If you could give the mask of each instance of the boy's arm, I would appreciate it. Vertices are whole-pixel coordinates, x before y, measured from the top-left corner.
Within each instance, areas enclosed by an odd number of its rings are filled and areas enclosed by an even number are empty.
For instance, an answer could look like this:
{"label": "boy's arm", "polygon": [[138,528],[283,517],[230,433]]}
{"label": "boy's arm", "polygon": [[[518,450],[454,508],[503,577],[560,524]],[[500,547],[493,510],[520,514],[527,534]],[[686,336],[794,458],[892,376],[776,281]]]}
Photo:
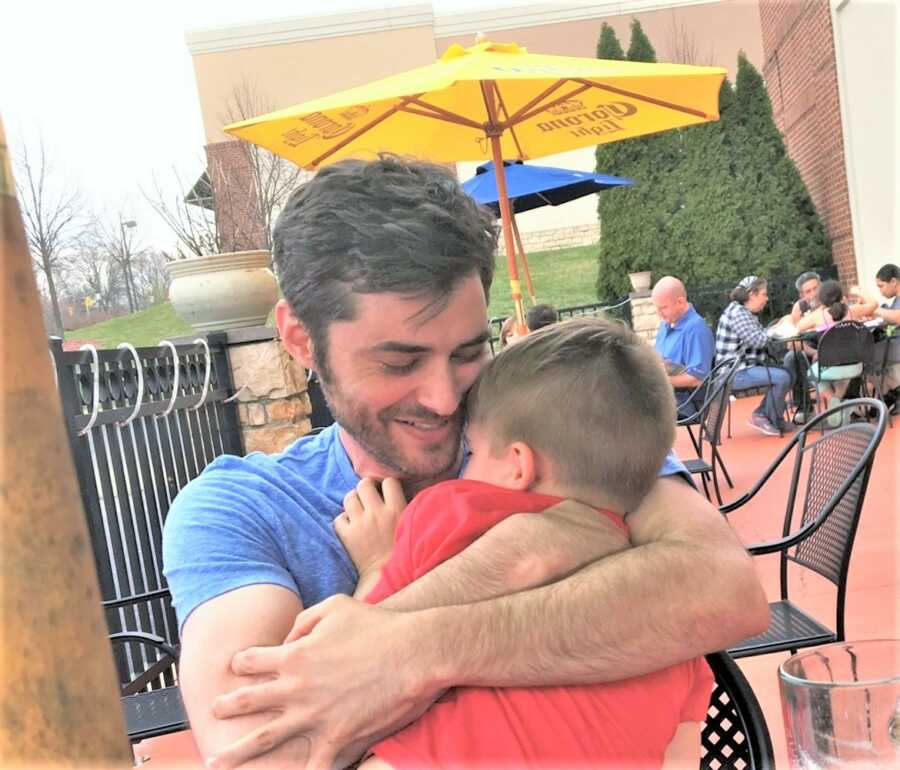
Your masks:
{"label": "boy's arm", "polygon": [[[410,714],[425,708],[439,690],[453,685],[524,686],[613,681],[645,673],[727,646],[764,629],[768,621],[767,604],[749,556],[719,512],[681,479],[660,478],[639,509],[628,517],[634,547],[594,563],[563,580],[541,588],[473,604],[445,606],[411,612],[396,612],[364,605],[345,597],[335,597],[301,614],[295,629],[304,636],[287,648],[249,650],[236,656],[234,664],[242,673],[274,676],[279,694],[263,698],[246,698],[248,688],[219,700],[217,713],[232,715],[277,708],[282,715],[267,733],[268,744],[245,740],[222,755],[224,767],[251,757],[292,735],[305,734],[310,741],[311,767],[329,767],[336,756],[351,756],[365,741],[406,724]],[[541,517],[519,517],[524,528]]]}

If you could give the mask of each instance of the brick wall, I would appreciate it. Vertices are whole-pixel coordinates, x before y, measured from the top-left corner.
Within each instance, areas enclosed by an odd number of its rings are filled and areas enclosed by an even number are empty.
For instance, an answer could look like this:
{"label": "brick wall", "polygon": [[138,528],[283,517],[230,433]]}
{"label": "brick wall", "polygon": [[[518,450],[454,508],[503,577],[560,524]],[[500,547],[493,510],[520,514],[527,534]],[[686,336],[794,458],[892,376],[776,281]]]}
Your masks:
{"label": "brick wall", "polygon": [[[527,232],[520,231],[522,242],[526,255],[532,252],[595,244],[599,241],[600,231],[598,222],[589,224]],[[502,235],[499,240],[499,253],[505,256],[505,246]]]}
{"label": "brick wall", "polygon": [[857,277],[842,132],[837,72],[829,0],[759,0],[759,7],[765,62],[763,70],[777,125],[784,135],[788,153],[795,162],[831,238],[834,261],[845,284],[856,283]]}
{"label": "brick wall", "polygon": [[224,141],[206,146],[208,173],[213,191],[217,229],[222,251],[243,251],[269,248],[264,226],[259,210],[257,193],[248,145],[241,141]]}

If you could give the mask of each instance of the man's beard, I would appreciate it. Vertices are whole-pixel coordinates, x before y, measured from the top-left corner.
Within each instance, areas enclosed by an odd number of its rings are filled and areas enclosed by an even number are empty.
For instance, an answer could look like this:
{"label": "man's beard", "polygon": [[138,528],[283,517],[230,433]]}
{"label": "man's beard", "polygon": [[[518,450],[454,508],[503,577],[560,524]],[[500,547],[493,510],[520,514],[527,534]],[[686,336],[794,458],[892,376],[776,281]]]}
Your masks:
{"label": "man's beard", "polygon": [[[457,463],[461,455],[461,438],[465,412],[460,408],[449,418],[442,417],[420,406],[394,405],[375,413],[356,400],[344,393],[330,378],[326,380],[320,372],[322,390],[335,421],[376,461],[404,481],[420,481],[437,477],[449,470]],[[447,437],[432,445],[424,445],[413,456],[394,442],[390,429],[398,419],[408,421],[435,422],[451,422],[451,431]]]}

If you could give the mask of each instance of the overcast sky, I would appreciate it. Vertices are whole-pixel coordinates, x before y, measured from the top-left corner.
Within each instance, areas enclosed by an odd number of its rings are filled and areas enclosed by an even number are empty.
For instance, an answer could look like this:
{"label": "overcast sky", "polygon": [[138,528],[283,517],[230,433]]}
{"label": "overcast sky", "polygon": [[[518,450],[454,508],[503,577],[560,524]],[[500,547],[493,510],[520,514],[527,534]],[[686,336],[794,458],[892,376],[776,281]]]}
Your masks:
{"label": "overcast sky", "polygon": [[[174,242],[167,229],[144,201],[137,186],[151,187],[154,175],[175,195],[172,171],[175,167],[189,186],[203,170],[203,132],[191,60],[183,37],[187,30],[309,15],[309,8],[323,7],[305,0],[255,0],[241,3],[228,0],[156,0],[149,2],[94,0],[78,3],[49,0],[11,0],[4,5],[0,30],[0,108],[12,153],[24,143],[32,148],[41,136],[54,162],[57,179],[75,179],[96,212],[138,221],[141,245],[171,248]],[[415,4],[416,0],[405,2],[377,2],[373,0],[328,0],[327,13]],[[477,0],[433,0],[435,14],[484,8]],[[524,0],[492,0],[491,7],[522,4]]]}

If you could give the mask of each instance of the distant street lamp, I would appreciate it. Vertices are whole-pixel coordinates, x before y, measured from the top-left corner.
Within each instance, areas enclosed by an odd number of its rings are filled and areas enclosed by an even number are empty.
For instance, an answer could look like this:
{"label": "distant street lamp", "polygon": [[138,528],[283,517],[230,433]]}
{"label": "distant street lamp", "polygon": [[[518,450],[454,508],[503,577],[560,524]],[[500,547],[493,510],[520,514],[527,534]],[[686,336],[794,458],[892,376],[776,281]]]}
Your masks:
{"label": "distant street lamp", "polygon": [[138,223],[134,220],[126,220],[124,221],[120,219],[120,227],[122,236],[123,254],[123,270],[126,286],[126,295],[128,300],[130,313],[137,310],[133,278],[131,270],[131,257],[125,232],[126,228],[136,228]]}

